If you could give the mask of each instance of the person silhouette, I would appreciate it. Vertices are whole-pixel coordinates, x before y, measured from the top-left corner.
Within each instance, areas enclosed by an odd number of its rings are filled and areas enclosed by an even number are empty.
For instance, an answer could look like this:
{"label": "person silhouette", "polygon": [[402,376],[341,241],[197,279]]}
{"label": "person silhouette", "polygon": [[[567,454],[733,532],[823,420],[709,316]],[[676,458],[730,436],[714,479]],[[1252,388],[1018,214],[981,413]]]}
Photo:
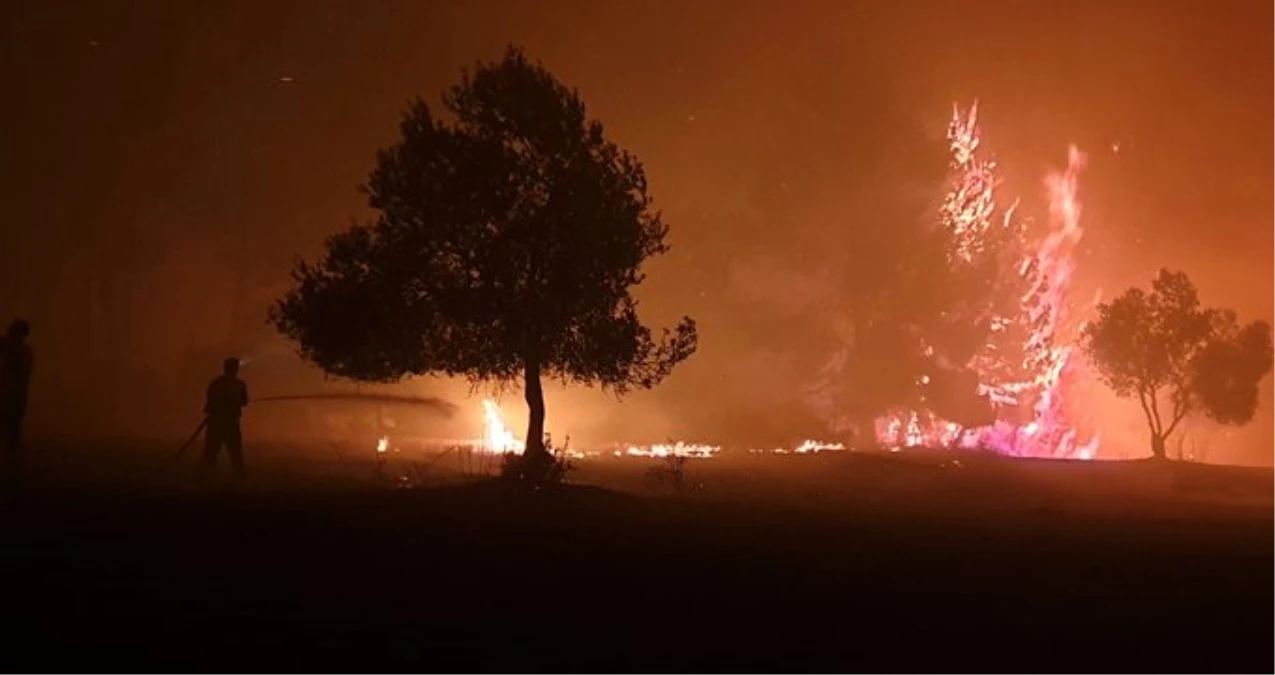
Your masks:
{"label": "person silhouette", "polygon": [[16,461],[22,441],[22,429],[28,401],[28,394],[33,364],[33,352],[27,341],[30,331],[30,324],[24,319],[18,318],[11,323],[0,343],[0,448],[11,463]]}
{"label": "person silhouette", "polygon": [[240,424],[242,410],[248,403],[247,385],[238,377],[239,359],[231,357],[223,361],[223,373],[212,380],[208,386],[203,410],[207,420],[205,436],[204,466],[207,472],[215,468],[218,451],[225,446],[235,476],[240,479],[245,475]]}
{"label": "person silhouette", "polygon": [[3,463],[3,479],[6,490],[17,490],[21,485],[23,422],[27,408],[28,394],[33,364],[33,353],[27,341],[31,327],[26,320],[19,318],[13,321],[0,341],[0,453]]}

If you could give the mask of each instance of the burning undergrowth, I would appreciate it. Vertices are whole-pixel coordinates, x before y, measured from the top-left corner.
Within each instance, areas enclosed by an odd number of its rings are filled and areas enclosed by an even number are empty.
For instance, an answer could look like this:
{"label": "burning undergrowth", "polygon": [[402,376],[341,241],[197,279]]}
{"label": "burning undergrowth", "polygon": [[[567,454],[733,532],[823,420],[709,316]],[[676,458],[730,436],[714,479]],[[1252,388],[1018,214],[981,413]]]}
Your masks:
{"label": "burning undergrowth", "polygon": [[[505,424],[499,404],[491,399],[483,399],[481,403],[482,415],[482,433],[472,438],[448,439],[410,437],[386,431],[375,440],[373,446],[379,461],[384,463],[387,457],[404,457],[413,462],[427,461],[433,463],[447,461],[443,466],[458,466],[464,474],[493,475],[507,458],[522,455],[526,442]],[[613,443],[584,448],[573,447],[568,436],[560,446],[555,446],[551,438],[546,439],[547,445],[561,460],[658,460],[664,463],[715,459],[723,454],[724,446],[720,445],[675,440],[651,444]],[[807,439],[787,447],[751,448],[727,448],[725,452],[741,455],[809,455],[848,450],[846,443]],[[393,420],[382,417],[381,422],[385,430],[393,430]]]}

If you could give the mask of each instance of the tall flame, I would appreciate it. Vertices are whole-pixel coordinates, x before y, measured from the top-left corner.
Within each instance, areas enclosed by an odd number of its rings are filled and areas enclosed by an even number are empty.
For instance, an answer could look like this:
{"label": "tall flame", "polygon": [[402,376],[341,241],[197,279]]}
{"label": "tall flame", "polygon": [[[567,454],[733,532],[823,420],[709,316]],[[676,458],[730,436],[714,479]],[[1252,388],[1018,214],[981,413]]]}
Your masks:
{"label": "tall flame", "polygon": [[[953,238],[948,263],[960,266],[991,250],[993,227],[997,223],[1007,237],[998,237],[1000,243],[1022,251],[1022,259],[1016,271],[1028,288],[1015,315],[991,317],[992,333],[1003,340],[1011,336],[1006,330],[1015,324],[1029,331],[1021,343],[1022,357],[1006,360],[1008,353],[990,342],[972,365],[980,376],[979,391],[996,405],[1015,406],[1025,399],[1033,401],[1030,422],[1022,426],[1003,420],[983,429],[963,429],[928,412],[902,411],[877,421],[877,440],[892,447],[926,445],[984,445],[1007,454],[1093,458],[1099,445],[1096,437],[1083,444],[1065,406],[1064,391],[1074,369],[1071,363],[1075,333],[1067,323],[1068,295],[1076,265],[1073,254],[1084,232],[1080,225],[1082,209],[1077,196],[1079,176],[1085,166],[1086,156],[1074,145],[1069,148],[1067,169],[1047,175],[1050,229],[1034,252],[1025,245],[1023,229],[1013,219],[1017,201],[996,218],[995,191],[999,184],[994,161],[978,157],[981,141],[976,102],[965,114],[956,106],[948,130],[953,182],[940,210],[941,222]],[[1007,378],[996,363],[1018,364],[1019,375]]]}
{"label": "tall flame", "polygon": [[1049,198],[1051,232],[1043,241],[1035,258],[1040,280],[1036,292],[1037,301],[1031,312],[1031,318],[1039,323],[1030,343],[1041,366],[1035,384],[1039,393],[1034,410],[1039,432],[1031,435],[1031,454],[1092,458],[1097,448],[1097,437],[1081,444],[1078,430],[1069,417],[1064,396],[1064,387],[1071,378],[1074,335],[1066,334],[1070,302],[1068,294],[1076,266],[1073,254],[1084,233],[1080,225],[1082,208],[1077,196],[1079,175],[1086,165],[1086,156],[1073,144],[1068,150],[1068,165],[1064,171],[1049,174],[1046,179]]}
{"label": "tall flame", "polygon": [[1068,150],[1068,164],[1065,170],[1048,174],[1045,181],[1049,197],[1050,229],[1034,254],[1025,258],[1018,272],[1034,283],[1023,300],[1025,321],[1033,328],[1025,346],[1024,366],[1030,375],[1026,381],[1008,384],[1004,389],[1016,395],[1035,396],[1031,422],[1021,427],[1001,423],[981,433],[981,441],[1005,453],[1024,456],[1068,457],[1091,460],[1096,454],[1099,442],[1097,435],[1084,442],[1066,405],[1065,390],[1074,375],[1073,362],[1075,331],[1068,326],[1069,293],[1076,266],[1073,254],[1084,233],[1080,223],[1082,208],[1077,196],[1079,177],[1086,164],[1086,156],[1073,144]]}
{"label": "tall flame", "polygon": [[483,449],[492,452],[502,454],[521,454],[525,449],[525,442],[517,438],[503,423],[498,405],[490,399],[484,399],[483,402],[485,431],[483,441]]}

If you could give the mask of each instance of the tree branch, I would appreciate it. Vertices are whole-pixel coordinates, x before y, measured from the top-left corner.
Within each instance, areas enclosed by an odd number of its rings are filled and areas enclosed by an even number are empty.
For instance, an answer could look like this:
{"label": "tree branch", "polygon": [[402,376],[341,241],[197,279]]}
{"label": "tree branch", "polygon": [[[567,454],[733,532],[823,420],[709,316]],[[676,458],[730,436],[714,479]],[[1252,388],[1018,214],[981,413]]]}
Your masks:
{"label": "tree branch", "polygon": [[1189,406],[1187,403],[1187,396],[1180,393],[1183,389],[1179,389],[1174,401],[1173,419],[1169,427],[1164,433],[1164,437],[1168,437],[1176,428],[1189,411]]}
{"label": "tree branch", "polygon": [[1175,414],[1174,418],[1171,423],[1168,429],[1164,432],[1163,436],[1166,438],[1173,432],[1179,423],[1185,416],[1185,410],[1180,413]]}
{"label": "tree branch", "polygon": [[1153,390],[1148,397],[1149,399],[1151,412],[1154,419],[1154,427],[1153,429],[1157,436],[1163,439],[1163,423],[1158,408],[1158,391]]}
{"label": "tree branch", "polygon": [[1178,425],[1191,410],[1191,394],[1187,389],[1187,385],[1180,377],[1175,385],[1174,383],[1173,398],[1173,421],[1169,423],[1169,429],[1163,434],[1166,436],[1173,433],[1173,429],[1177,429]]}
{"label": "tree branch", "polygon": [[1137,392],[1140,405],[1144,413],[1145,418],[1153,434],[1158,432],[1153,420],[1150,408],[1147,402],[1147,396],[1143,389],[1139,388]]}

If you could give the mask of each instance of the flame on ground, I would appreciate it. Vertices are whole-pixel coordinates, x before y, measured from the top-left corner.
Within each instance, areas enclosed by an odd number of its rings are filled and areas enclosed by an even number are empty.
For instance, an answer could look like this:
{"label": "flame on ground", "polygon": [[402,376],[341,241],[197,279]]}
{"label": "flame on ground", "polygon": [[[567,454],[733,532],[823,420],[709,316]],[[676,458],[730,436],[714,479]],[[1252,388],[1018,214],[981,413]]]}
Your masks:
{"label": "flame on ground", "polygon": [[[696,459],[713,459],[721,453],[722,445],[681,441],[671,441],[648,445],[624,444],[614,447],[610,452],[569,450],[564,453],[571,459],[597,458],[607,453],[619,458],[648,458],[663,459],[673,457]],[[525,443],[506,427],[502,419],[499,405],[493,400],[485,398],[482,402],[484,425],[484,436],[478,439],[447,441],[474,451],[495,454],[520,454],[525,451]],[[806,439],[794,446],[765,449],[754,448],[747,450],[749,454],[802,455],[847,451],[845,443]],[[385,453],[393,449],[388,436],[382,436],[377,439],[375,447],[378,454]],[[908,437],[918,436],[920,426],[914,416],[911,426],[914,430]],[[948,422],[948,432],[954,434],[960,428]]]}
{"label": "flame on ground", "polygon": [[713,458],[720,450],[720,446],[682,442],[678,441],[671,443],[650,445],[646,446],[629,445],[614,451],[614,456],[653,457],[657,458],[676,457],[699,458]]}
{"label": "flame on ground", "polygon": [[[660,458],[679,457],[702,459],[711,459],[721,452],[721,445],[679,441],[645,445],[623,444],[614,448],[611,453],[616,457]],[[474,444],[479,450],[499,454],[521,454],[525,449],[525,443],[503,424],[499,405],[493,400],[486,399],[482,400],[484,423],[484,438]],[[810,454],[845,450],[846,446],[841,443],[807,439],[792,448],[775,448],[771,450],[749,450],[753,453],[792,454]],[[565,453],[572,458],[596,457],[602,453],[594,452],[569,450]]]}
{"label": "flame on ground", "polygon": [[[490,399],[484,399],[482,403],[484,411],[485,434],[482,444],[482,450],[499,454],[520,454],[525,451],[525,442],[508,429],[502,421],[498,404]],[[614,451],[615,456],[651,457],[662,458],[671,456],[701,458],[711,458],[721,450],[719,446],[678,441],[664,444],[644,445],[626,445]],[[566,454],[573,458],[582,458],[599,454],[568,450]]]}

